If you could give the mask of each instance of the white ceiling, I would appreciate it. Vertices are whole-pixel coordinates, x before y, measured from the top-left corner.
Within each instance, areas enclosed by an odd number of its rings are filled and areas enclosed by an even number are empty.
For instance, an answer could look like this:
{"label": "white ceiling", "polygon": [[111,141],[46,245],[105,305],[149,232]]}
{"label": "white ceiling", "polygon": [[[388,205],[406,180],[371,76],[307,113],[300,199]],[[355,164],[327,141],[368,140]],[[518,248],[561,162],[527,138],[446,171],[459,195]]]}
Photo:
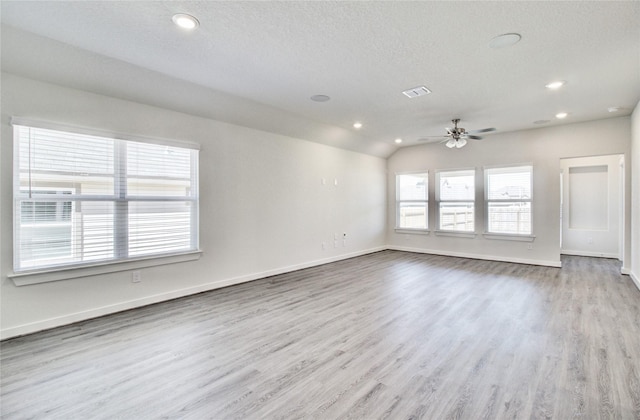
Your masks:
{"label": "white ceiling", "polygon": [[[532,122],[550,119],[549,126],[630,114],[640,98],[640,5],[638,1],[610,2],[498,2],[246,1],[1,1],[2,70],[55,83],[359,151],[385,157],[395,150],[394,138],[404,138],[403,146],[416,144],[418,138],[442,134],[455,116],[466,129],[494,127],[503,132],[541,127]],[[201,26],[190,34],[172,25],[173,13],[190,13],[199,19]],[[511,48],[491,49],[488,43],[497,35],[515,32],[522,35],[522,40]],[[433,92],[429,95],[409,100],[401,91],[424,84]],[[543,85],[557,79],[568,81],[560,91],[548,91]],[[318,103],[308,99],[317,93],[331,96],[330,102]],[[566,121],[555,120],[554,115],[563,110],[570,114]],[[614,105],[624,108],[614,115],[606,109]],[[365,124],[360,131],[351,126],[356,120]]]}

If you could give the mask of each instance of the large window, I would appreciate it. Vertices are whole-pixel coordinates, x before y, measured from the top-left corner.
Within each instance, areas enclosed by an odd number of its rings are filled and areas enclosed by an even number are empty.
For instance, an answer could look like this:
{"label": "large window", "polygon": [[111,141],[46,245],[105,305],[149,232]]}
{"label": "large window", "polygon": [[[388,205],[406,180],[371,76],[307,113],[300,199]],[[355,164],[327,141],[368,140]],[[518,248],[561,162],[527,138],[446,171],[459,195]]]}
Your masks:
{"label": "large window", "polygon": [[126,260],[144,257],[178,254],[198,250],[198,150],[179,146],[122,140],[21,125],[14,122],[14,272],[21,272]]}
{"label": "large window", "polygon": [[518,166],[516,167],[508,167],[490,168],[485,170],[486,182],[487,224],[487,233],[523,235],[532,235],[531,215],[532,205],[532,166]]}
{"label": "large window", "polygon": [[428,227],[428,174],[424,172],[422,173],[400,174],[396,175],[396,228],[401,229],[409,229],[426,230]]}
{"label": "large window", "polygon": [[474,213],[475,191],[475,169],[469,170],[445,171],[437,171],[437,189],[436,194],[438,205],[438,220],[439,230],[446,231],[474,232]]}

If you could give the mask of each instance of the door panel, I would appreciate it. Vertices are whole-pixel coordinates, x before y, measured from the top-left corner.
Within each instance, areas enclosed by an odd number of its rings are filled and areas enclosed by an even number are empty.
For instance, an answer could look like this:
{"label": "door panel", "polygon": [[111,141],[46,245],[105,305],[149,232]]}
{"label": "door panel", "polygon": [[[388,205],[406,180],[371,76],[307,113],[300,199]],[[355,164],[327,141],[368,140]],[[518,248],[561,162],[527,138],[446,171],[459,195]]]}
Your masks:
{"label": "door panel", "polygon": [[620,165],[621,154],[582,158],[561,159],[561,166],[563,183],[562,212],[562,253],[566,254],[616,258],[620,257],[620,213],[621,206],[620,185],[622,172]]}

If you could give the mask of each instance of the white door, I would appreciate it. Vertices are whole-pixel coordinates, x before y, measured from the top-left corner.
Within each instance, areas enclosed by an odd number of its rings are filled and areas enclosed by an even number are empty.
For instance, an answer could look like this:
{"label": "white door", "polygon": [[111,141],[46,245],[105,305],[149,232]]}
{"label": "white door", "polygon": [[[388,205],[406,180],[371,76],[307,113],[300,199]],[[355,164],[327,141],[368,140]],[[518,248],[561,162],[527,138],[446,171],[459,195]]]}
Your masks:
{"label": "white door", "polygon": [[561,159],[562,183],[562,231],[561,252],[565,254],[613,258],[621,259],[621,227],[622,201],[621,188],[623,171],[621,167],[623,160],[623,155],[607,155],[592,157]]}

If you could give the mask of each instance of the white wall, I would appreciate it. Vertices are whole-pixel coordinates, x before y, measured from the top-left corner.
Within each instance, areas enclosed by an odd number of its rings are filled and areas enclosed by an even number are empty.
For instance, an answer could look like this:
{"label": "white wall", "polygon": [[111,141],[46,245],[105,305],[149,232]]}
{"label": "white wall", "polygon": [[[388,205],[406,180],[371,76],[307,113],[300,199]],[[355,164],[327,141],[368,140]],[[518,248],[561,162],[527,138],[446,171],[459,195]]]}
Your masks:
{"label": "white wall", "polygon": [[631,277],[640,290],[640,101],[636,106],[631,118],[632,130],[631,150],[632,180],[632,197],[631,250],[631,261],[630,265]]}
{"label": "white wall", "polygon": [[[483,141],[470,141],[463,149],[448,149],[442,144],[430,144],[400,149],[388,159],[388,243],[391,248],[458,256],[556,266],[560,266],[560,158],[621,154],[628,158],[630,151],[630,117],[622,117],[516,132],[487,135]],[[484,225],[483,192],[476,193],[476,229],[479,234],[474,238],[447,237],[435,235],[434,170],[476,167],[477,171],[477,187],[483,187],[482,167],[489,166],[515,164],[532,163],[534,168],[534,196],[533,233],[536,237],[534,243],[489,239],[482,236]],[[430,170],[430,197],[429,220],[432,231],[429,235],[409,234],[395,231],[395,172]],[[630,203],[630,169],[628,164],[625,173],[626,186],[625,230],[629,233],[631,216]],[[626,265],[630,262],[630,240],[627,234],[624,261]]]}
{"label": "white wall", "polygon": [[[623,269],[631,272],[640,288],[640,122],[639,105],[632,116],[490,136],[481,142],[471,142],[463,149],[451,150],[437,144],[403,148],[386,160],[332,147],[44,83],[3,73],[0,158],[0,268],[1,338],[5,338],[163,300],[299,268],[390,247],[465,256],[552,265],[559,264],[559,171],[561,158],[624,153],[626,160],[625,256]],[[117,131],[136,135],[194,141],[201,143],[201,247],[204,252],[200,261],[143,269],[141,283],[132,284],[130,271],[17,287],[7,276],[12,264],[12,137],[9,117],[16,116]],[[460,168],[533,162],[535,205],[533,250],[526,250],[526,243],[484,239],[481,235],[474,239],[400,234],[395,233],[395,172],[430,170],[430,224],[434,227],[433,187],[434,169]],[[346,246],[333,247],[334,234],[348,233]],[[483,215],[478,210],[476,223],[481,230]]]}
{"label": "white wall", "polygon": [[[31,80],[2,73],[2,126],[0,188],[2,200],[0,241],[1,320],[2,338],[10,337],[112,312],[295,269],[382,249],[385,245],[386,213],[386,163],[384,159],[301,140]],[[145,136],[200,142],[200,244],[204,254],[199,261],[142,269],[142,283],[132,284],[130,271],[17,287],[7,275],[12,265],[12,133],[8,120],[15,116]],[[335,248],[333,237],[347,232],[346,244],[340,240]]]}

